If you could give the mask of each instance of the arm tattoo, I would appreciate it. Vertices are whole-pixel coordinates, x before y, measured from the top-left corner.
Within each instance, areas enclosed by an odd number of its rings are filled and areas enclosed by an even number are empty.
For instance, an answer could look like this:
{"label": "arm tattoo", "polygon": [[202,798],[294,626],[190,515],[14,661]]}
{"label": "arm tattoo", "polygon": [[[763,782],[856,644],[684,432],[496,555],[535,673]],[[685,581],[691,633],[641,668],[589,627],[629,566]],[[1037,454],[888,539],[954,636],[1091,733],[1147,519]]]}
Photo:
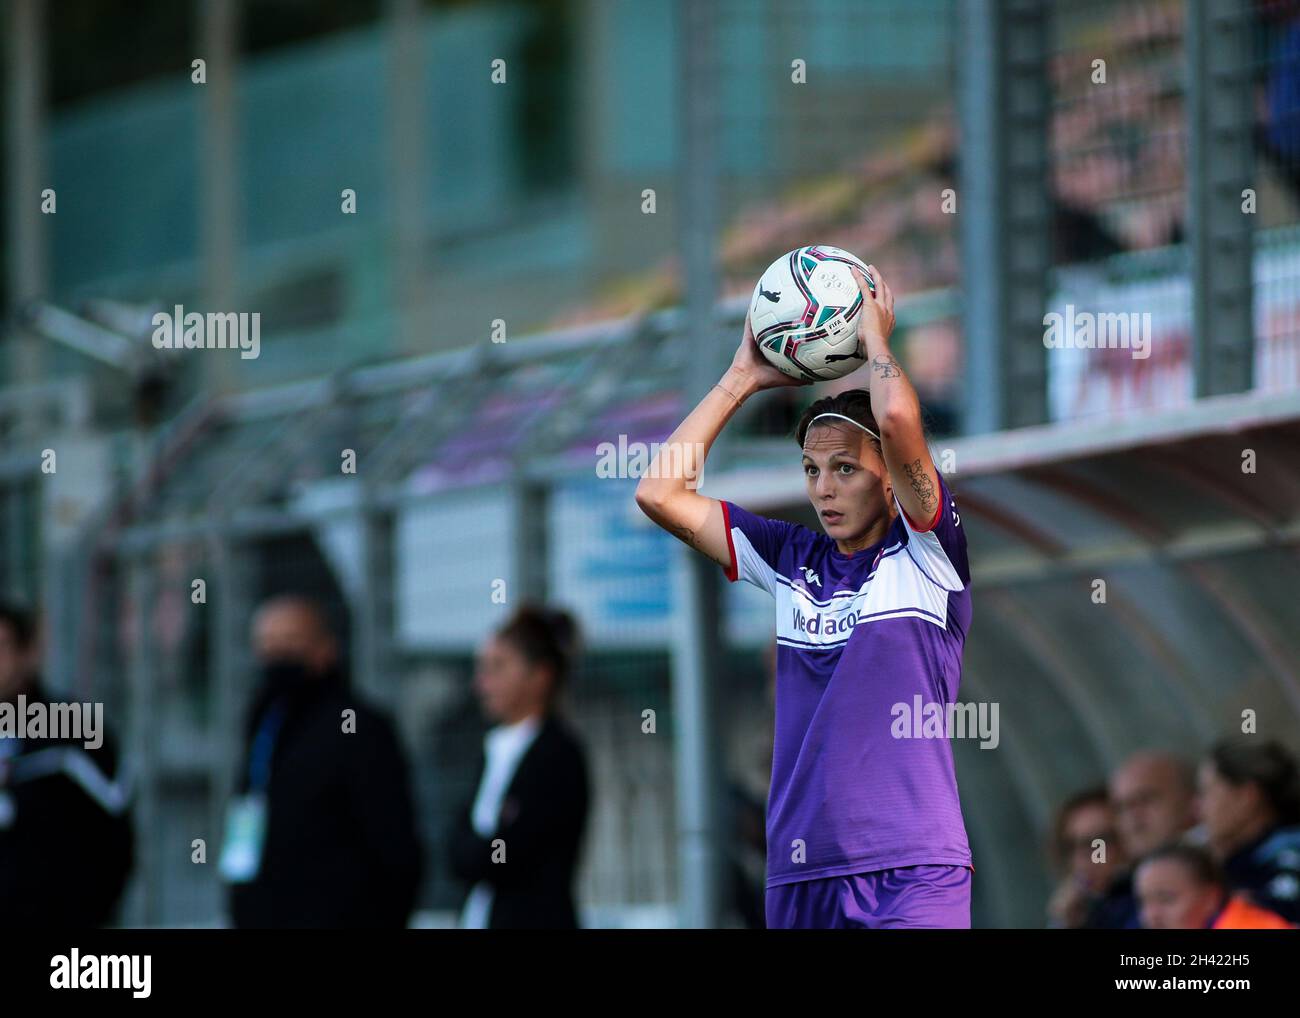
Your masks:
{"label": "arm tattoo", "polygon": [[909,480],[913,491],[921,503],[922,507],[928,514],[932,514],[938,505],[938,498],[933,481],[928,472],[923,469],[921,459],[917,459],[911,463],[903,465],[903,469]]}
{"label": "arm tattoo", "polygon": [[691,547],[695,547],[695,531],[685,526],[673,525],[669,529],[672,534],[682,540]]}
{"label": "arm tattoo", "polygon": [[890,354],[875,356],[872,361],[873,370],[882,378],[888,378],[901,377],[902,371],[896,360]]}

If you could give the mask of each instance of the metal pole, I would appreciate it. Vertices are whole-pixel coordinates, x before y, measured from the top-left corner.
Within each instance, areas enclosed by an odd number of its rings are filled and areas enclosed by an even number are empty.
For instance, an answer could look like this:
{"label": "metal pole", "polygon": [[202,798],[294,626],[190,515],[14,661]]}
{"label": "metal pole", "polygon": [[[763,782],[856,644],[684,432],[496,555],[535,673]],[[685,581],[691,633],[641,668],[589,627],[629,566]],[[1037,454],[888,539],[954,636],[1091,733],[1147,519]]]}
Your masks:
{"label": "metal pole", "polygon": [[[204,111],[201,126],[200,173],[201,231],[204,267],[203,296],[209,310],[216,312],[232,311],[238,287],[239,203],[239,180],[235,99],[235,82],[239,32],[240,0],[200,0],[201,55],[206,62],[206,84],[193,86],[203,89]],[[224,357],[204,358],[212,390],[220,391],[231,387],[234,361]]]}
{"label": "metal pole", "polygon": [[394,605],[393,530],[392,513],[363,504],[360,522],[362,534],[363,564],[360,596],[355,607],[355,638],[353,642],[353,673],[357,688],[392,711],[399,702],[398,675],[393,667]]}
{"label": "metal pole", "polygon": [[1047,418],[1046,349],[1043,343],[1043,320],[1051,262],[1047,148],[1049,89],[1045,67],[1049,21],[1046,6],[1039,0],[961,0],[961,30],[966,43],[961,49],[959,104],[962,137],[958,217],[964,266],[973,276],[962,290],[967,377],[964,432],[981,433],[1044,422]]}
{"label": "metal pole", "polygon": [[1253,386],[1254,340],[1252,259],[1253,215],[1245,213],[1243,191],[1254,186],[1253,89],[1251,37],[1252,11],[1246,0],[1187,0],[1185,7],[1187,29],[1186,64],[1188,127],[1188,233],[1192,275],[1194,396],[1198,397],[1247,390]]}
{"label": "metal pole", "polygon": [[24,565],[30,535],[24,510],[24,492],[26,478],[19,474],[13,478],[7,487],[0,487],[0,511],[3,515],[4,532],[8,539],[4,551],[6,574],[2,577],[6,591],[33,602],[37,591],[30,589],[28,569]]}
{"label": "metal pole", "polygon": [[249,654],[248,626],[252,616],[251,587],[247,556],[237,540],[214,532],[207,545],[213,574],[209,577],[210,633],[211,640],[209,653],[211,712],[215,729],[212,743],[209,808],[209,865],[213,864],[220,847],[226,805],[233,790],[237,762],[243,747],[242,719],[245,700],[248,694]]}
{"label": "metal pole", "polygon": [[426,137],[430,129],[425,70],[425,35],[420,0],[388,0],[386,9],[391,35],[388,113],[391,194],[386,208],[392,229],[391,272],[400,348],[405,353],[427,350],[432,340],[431,289],[436,282],[427,266],[425,254],[428,231]]}
{"label": "metal pole", "polygon": [[154,565],[146,556],[128,560],[126,564],[133,618],[132,643],[128,650],[129,685],[128,760],[134,767],[135,819],[137,834],[137,872],[141,891],[134,919],[136,925],[159,925],[162,921],[162,867],[159,850],[161,812],[159,807],[158,754],[159,735],[155,705],[157,689],[151,621],[152,610],[156,603]]}
{"label": "metal pole", "polygon": [[[723,915],[720,813],[720,769],[715,748],[720,742],[714,699],[718,643],[722,636],[718,569],[712,562],[683,545],[678,547],[674,571],[676,587],[672,661],[678,836],[680,925],[691,929],[718,926]],[[682,145],[678,184],[681,201],[678,223],[683,284],[687,326],[705,339],[704,350],[715,335],[715,206],[719,170],[717,153],[715,4],[696,0],[679,0],[676,10],[679,32]],[[686,404],[692,404],[715,382],[727,351],[719,345],[716,355],[691,358],[683,382]]]}
{"label": "metal pole", "polygon": [[535,480],[519,479],[512,486],[512,575],[515,591],[511,598],[516,604],[520,600],[545,601],[549,593],[549,546],[548,523],[551,508],[547,484]]}
{"label": "metal pole", "polygon": [[[44,4],[39,0],[15,0],[7,6],[6,57],[7,72],[5,145],[7,172],[6,239],[8,243],[8,301],[13,308],[46,293],[48,282],[48,245],[41,207],[41,189],[48,187],[43,130],[45,82]],[[11,340],[8,382],[14,385],[34,384],[40,379],[42,355],[37,338],[21,330]],[[41,413],[34,401],[23,401],[24,425],[33,425]]]}

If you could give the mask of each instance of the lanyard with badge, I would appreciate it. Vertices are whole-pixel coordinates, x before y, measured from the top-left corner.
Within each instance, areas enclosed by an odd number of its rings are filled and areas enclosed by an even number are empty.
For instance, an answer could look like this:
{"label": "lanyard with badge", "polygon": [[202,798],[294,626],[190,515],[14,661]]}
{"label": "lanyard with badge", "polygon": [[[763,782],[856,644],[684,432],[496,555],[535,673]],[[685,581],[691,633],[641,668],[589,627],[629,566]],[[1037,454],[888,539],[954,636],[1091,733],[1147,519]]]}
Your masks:
{"label": "lanyard with badge", "polygon": [[266,790],[269,784],[271,764],[275,743],[284,720],[285,704],[279,702],[270,707],[258,728],[249,754],[248,783],[247,793],[232,800],[227,813],[226,833],[218,871],[229,883],[241,883],[253,880],[259,871],[266,830],[267,810]]}

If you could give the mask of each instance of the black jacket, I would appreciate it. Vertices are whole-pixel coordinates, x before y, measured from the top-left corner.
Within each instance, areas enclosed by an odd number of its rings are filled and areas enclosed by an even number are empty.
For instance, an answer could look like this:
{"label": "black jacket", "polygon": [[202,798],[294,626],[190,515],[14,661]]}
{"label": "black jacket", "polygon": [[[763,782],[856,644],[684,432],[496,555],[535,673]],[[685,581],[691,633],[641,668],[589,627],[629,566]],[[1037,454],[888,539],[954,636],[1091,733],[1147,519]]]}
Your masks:
{"label": "black jacket", "polygon": [[[247,790],[249,753],[252,739],[266,711],[279,701],[287,708],[271,757],[265,840],[259,870],[253,881],[229,885],[229,909],[237,928],[368,928],[405,926],[413,907],[421,866],[421,852],[413,812],[407,766],[396,734],[386,718],[359,700],[340,676],[315,681],[289,694],[264,688],[253,701],[237,785],[240,794]],[[355,732],[344,731],[344,710],[355,710]]]}
{"label": "black jacket", "polygon": [[[0,845],[0,929],[98,927],[110,921],[133,865],[134,845],[125,785],[120,779],[117,749],[106,733],[101,745],[90,750],[77,740],[27,739],[6,749],[18,748],[17,754],[0,753]],[[26,704],[51,702],[39,686],[26,693]]]}
{"label": "black jacket", "polygon": [[[457,877],[471,885],[484,880],[494,888],[489,928],[577,928],[578,922],[573,897],[573,884],[588,812],[589,786],[585,752],[573,734],[555,716],[548,716],[518,765],[502,802],[501,821],[492,838],[481,838],[471,823],[472,800],[460,811],[451,838],[451,864]],[[493,863],[493,840],[504,841],[505,862]]]}
{"label": "black jacket", "polygon": [[1139,903],[1134,890],[1132,872],[1125,872],[1112,883],[1103,894],[1093,899],[1088,908],[1082,928],[1093,929],[1134,929],[1141,928]]}
{"label": "black jacket", "polygon": [[1224,862],[1224,872],[1230,891],[1245,891],[1254,903],[1278,913],[1291,922],[1300,922],[1300,825],[1275,827],[1253,842],[1242,847]]}

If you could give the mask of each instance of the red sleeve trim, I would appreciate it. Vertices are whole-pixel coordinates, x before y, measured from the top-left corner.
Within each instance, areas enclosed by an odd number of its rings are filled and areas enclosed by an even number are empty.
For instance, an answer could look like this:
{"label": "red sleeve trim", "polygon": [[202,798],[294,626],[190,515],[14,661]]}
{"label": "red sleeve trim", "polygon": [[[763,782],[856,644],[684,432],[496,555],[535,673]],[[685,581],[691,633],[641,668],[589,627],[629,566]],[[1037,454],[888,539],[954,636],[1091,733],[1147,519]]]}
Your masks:
{"label": "red sleeve trim", "polygon": [[928,525],[923,527],[916,524],[902,507],[900,501],[900,507],[908,523],[913,531],[919,533],[924,533],[932,531],[938,524],[943,508],[942,497],[940,503],[936,510],[933,518]]}
{"label": "red sleeve trim", "polygon": [[727,543],[730,561],[725,568],[726,577],[731,582],[736,582],[738,578],[738,564],[732,537],[729,507],[727,501],[721,501]]}

